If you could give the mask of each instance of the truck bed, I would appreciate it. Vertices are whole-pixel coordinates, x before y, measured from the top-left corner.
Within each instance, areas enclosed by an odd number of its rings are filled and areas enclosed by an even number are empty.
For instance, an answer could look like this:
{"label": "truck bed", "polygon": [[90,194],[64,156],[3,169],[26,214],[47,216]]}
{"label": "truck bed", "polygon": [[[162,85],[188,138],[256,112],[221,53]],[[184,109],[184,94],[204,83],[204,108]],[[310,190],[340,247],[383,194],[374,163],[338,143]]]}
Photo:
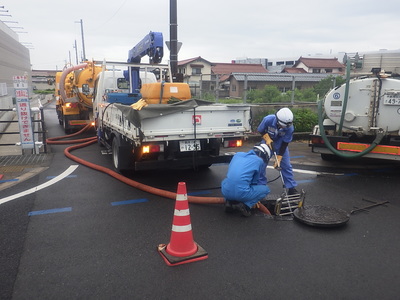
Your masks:
{"label": "truck bed", "polygon": [[238,136],[243,136],[250,131],[250,107],[247,105],[239,105],[214,104],[207,102],[193,99],[173,104],[153,104],[146,107],[139,111],[135,110],[128,105],[115,104],[108,109],[108,114],[106,113],[103,121],[105,125],[110,126],[132,140],[138,139],[142,142],[160,140],[158,141],[212,138],[220,138]]}

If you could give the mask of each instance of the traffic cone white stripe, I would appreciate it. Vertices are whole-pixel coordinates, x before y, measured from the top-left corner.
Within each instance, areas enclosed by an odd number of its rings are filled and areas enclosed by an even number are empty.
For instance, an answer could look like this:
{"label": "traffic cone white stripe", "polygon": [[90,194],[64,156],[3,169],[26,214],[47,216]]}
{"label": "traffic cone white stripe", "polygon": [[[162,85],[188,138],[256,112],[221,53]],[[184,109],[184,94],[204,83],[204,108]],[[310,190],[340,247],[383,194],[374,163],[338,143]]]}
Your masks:
{"label": "traffic cone white stripe", "polygon": [[176,208],[174,211],[174,215],[177,216],[189,216],[190,214],[189,209],[177,210]]}
{"label": "traffic cone white stripe", "polygon": [[191,224],[187,225],[173,225],[172,227],[172,231],[176,232],[180,232],[180,233],[184,232],[188,232],[192,230],[192,228]]}
{"label": "traffic cone white stripe", "polygon": [[179,201],[186,201],[187,199],[187,194],[177,194],[176,196],[176,200]]}

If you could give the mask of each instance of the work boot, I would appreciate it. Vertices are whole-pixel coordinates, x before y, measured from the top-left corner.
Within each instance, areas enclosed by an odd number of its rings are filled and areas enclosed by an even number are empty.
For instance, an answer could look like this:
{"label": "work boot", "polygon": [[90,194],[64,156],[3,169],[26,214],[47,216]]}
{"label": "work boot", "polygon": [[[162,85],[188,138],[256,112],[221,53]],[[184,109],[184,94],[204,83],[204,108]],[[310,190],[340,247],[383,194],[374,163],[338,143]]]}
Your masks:
{"label": "work boot", "polygon": [[239,204],[234,205],[234,208],[238,210],[239,212],[240,210],[241,215],[245,217],[250,217],[251,215],[251,208],[248,207],[248,206],[241,202],[237,203]]}
{"label": "work boot", "polygon": [[293,188],[289,188],[288,191],[288,195],[295,195],[300,194],[297,190],[296,188],[292,187]]}

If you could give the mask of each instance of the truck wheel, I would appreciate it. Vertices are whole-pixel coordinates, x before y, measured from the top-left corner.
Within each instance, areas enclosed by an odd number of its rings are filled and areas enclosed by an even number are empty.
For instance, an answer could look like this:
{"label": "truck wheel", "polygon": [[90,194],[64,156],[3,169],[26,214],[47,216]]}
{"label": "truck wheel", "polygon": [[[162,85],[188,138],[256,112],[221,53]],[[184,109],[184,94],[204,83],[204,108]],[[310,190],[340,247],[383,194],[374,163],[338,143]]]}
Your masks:
{"label": "truck wheel", "polygon": [[56,111],[59,124],[59,125],[63,125],[63,116],[60,109],[58,105],[56,105]]}
{"label": "truck wheel", "polygon": [[121,171],[120,164],[121,156],[120,158],[119,151],[120,145],[118,136],[112,139],[112,156],[114,168],[119,172]]}
{"label": "truck wheel", "polygon": [[68,126],[70,126],[69,123],[70,117],[65,115],[64,114],[62,121],[62,123],[65,133],[68,134],[72,132],[72,129]]}
{"label": "truck wheel", "polygon": [[122,171],[129,170],[133,170],[133,156],[131,151],[131,147],[128,145],[122,145],[121,139],[117,136],[115,136],[112,141],[112,155],[113,163],[115,170],[121,173]]}

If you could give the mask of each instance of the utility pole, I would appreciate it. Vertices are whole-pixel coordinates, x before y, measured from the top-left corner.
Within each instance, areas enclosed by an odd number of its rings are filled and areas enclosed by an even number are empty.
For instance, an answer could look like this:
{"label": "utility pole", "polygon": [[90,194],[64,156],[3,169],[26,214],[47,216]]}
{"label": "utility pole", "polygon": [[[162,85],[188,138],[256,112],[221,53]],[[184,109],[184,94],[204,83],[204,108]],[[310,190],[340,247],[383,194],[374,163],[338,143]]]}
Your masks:
{"label": "utility pole", "polygon": [[177,71],[178,55],[177,44],[178,40],[177,35],[177,0],[170,0],[170,61],[172,77],[176,79]]}
{"label": "utility pole", "polygon": [[83,56],[82,60],[84,61],[88,60],[86,58],[85,48],[84,35],[83,25],[83,21],[81,18],[80,21],[76,21],[75,23],[80,23],[81,25],[81,29],[82,45]]}
{"label": "utility pole", "polygon": [[75,51],[76,61],[76,65],[78,65],[78,58],[77,43],[75,38],[75,44],[74,45]]}

